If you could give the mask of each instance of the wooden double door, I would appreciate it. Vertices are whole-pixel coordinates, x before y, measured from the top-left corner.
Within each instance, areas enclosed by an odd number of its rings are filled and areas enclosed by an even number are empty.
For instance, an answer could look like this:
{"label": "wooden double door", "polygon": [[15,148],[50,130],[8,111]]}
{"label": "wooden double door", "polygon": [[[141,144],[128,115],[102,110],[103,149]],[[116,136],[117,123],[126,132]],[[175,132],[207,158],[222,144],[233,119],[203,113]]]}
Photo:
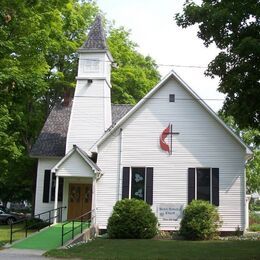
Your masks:
{"label": "wooden double door", "polygon": [[[71,183],[69,186],[68,207],[68,220],[72,220],[77,218],[90,211],[91,211],[92,201],[92,184]],[[88,214],[85,218],[88,218],[92,215]]]}

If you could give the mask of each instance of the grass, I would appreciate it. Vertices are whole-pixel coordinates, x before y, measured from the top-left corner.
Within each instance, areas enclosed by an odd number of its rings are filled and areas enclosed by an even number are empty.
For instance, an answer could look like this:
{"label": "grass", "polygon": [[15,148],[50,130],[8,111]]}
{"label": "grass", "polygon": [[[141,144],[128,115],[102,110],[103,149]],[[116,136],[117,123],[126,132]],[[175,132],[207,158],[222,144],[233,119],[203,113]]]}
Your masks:
{"label": "grass", "polygon": [[69,249],[58,249],[49,251],[45,255],[51,257],[78,258],[83,259],[260,259],[260,241],[187,241],[165,240],[123,240],[101,239],[97,239],[89,243],[73,247]]}
{"label": "grass", "polygon": [[[59,224],[52,226],[49,228],[45,229],[34,235],[29,237],[26,239],[19,242],[18,242],[12,246],[13,248],[26,249],[33,249],[48,250],[56,248],[61,246],[61,244],[62,224]],[[65,236],[64,240],[65,242],[71,239],[72,234],[70,233]],[[71,230],[72,225],[71,223],[66,226],[65,227],[65,232]],[[79,228],[75,230],[75,235],[79,234],[80,230],[80,228]],[[83,228],[84,228],[88,227],[88,223],[84,223]],[[80,227],[80,223],[75,223],[75,228],[76,226]]]}
{"label": "grass", "polygon": [[[8,225],[0,225],[0,247],[4,245],[5,243],[9,243],[10,239],[10,226]],[[13,235],[13,239],[14,241],[17,240],[24,238],[25,236],[24,230],[22,231],[18,231],[19,230],[23,228],[23,224],[16,224],[18,225],[14,225],[14,230],[15,230],[19,232],[15,232]],[[35,231],[31,230],[27,232],[29,234]]]}
{"label": "grass", "polygon": [[251,213],[250,216],[250,225],[249,229],[252,231],[260,231],[260,216],[259,214]]}

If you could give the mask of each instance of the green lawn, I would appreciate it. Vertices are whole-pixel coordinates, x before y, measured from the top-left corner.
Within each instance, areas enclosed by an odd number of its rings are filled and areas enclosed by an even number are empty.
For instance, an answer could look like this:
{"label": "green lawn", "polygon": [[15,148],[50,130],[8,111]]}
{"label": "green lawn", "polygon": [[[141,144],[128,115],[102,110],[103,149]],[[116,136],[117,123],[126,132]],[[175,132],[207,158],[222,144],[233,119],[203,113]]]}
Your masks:
{"label": "green lawn", "polygon": [[260,259],[260,241],[195,241],[153,240],[124,240],[96,239],[95,241],[68,249],[60,249],[52,250],[46,253],[46,256],[70,258],[91,259],[235,259]]}
{"label": "green lawn", "polygon": [[[0,247],[4,245],[5,243],[9,243],[10,239],[10,226],[8,225],[0,225]],[[24,229],[23,231],[19,231],[14,233],[13,236],[13,241],[18,240],[25,237]],[[23,224],[15,225],[14,226],[14,230],[19,230],[23,228]],[[35,232],[31,230],[27,232],[29,234],[33,232]]]}

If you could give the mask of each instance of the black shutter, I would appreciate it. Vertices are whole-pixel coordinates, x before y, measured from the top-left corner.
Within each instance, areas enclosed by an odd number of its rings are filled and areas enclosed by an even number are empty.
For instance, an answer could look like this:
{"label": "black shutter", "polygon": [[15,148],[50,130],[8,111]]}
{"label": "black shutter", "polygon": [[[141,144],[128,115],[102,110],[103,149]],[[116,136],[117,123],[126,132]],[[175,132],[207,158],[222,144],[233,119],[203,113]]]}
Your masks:
{"label": "black shutter", "polygon": [[212,204],[216,205],[214,206],[219,206],[219,168],[212,168]]}
{"label": "black shutter", "polygon": [[129,184],[130,172],[130,168],[128,167],[123,167],[123,176],[122,191],[122,199],[127,198],[129,198]]}
{"label": "black shutter", "polygon": [[188,203],[190,203],[194,198],[195,200],[195,168],[188,168]]}
{"label": "black shutter", "polygon": [[59,186],[58,197],[58,201],[62,201],[63,199],[63,187],[64,179],[61,177],[59,177]]}
{"label": "black shutter", "polygon": [[[54,173],[52,173],[52,177],[51,190],[51,201],[55,201],[55,192],[56,178],[56,174]],[[63,185],[64,181],[62,177],[59,177],[59,184],[58,197],[58,201],[62,201],[63,197]]]}
{"label": "black shutter", "polygon": [[49,170],[45,170],[44,177],[44,181],[43,196],[43,201],[44,203],[48,203],[49,202],[49,198],[50,184],[50,175],[51,171]]}
{"label": "black shutter", "polygon": [[154,204],[153,203],[153,169],[152,167],[148,167],[147,169],[146,180],[146,202],[150,205]]}

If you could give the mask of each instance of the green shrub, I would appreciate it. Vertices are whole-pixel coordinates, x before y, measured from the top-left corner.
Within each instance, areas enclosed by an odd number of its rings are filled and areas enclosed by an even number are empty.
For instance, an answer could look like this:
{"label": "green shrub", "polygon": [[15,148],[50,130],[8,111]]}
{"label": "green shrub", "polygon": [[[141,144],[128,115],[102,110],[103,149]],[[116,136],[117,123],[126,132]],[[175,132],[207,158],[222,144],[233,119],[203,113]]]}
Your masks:
{"label": "green shrub", "polygon": [[252,224],[252,226],[251,224],[249,228],[251,230],[249,231],[260,232],[260,224]]}
{"label": "green shrub", "polygon": [[113,208],[113,212],[111,216],[108,221],[108,226],[107,230],[108,232],[109,238],[115,238],[146,239],[153,238],[157,233],[157,219],[155,215],[148,204],[141,200],[131,199],[123,199],[125,200],[118,201]]}
{"label": "green shrub", "polygon": [[249,223],[250,225],[255,224],[260,224],[260,215],[253,212],[250,212],[249,219]]}
{"label": "green shrub", "polygon": [[26,223],[27,225],[27,229],[32,230],[41,229],[45,227],[49,226],[49,223],[42,220],[43,219],[35,218],[31,218],[33,219],[28,219]]}
{"label": "green shrub", "polygon": [[180,235],[187,239],[192,240],[206,240],[214,238],[218,233],[218,229],[220,226],[219,215],[215,206],[206,201],[198,200],[194,200],[185,208],[183,217],[181,221]]}

